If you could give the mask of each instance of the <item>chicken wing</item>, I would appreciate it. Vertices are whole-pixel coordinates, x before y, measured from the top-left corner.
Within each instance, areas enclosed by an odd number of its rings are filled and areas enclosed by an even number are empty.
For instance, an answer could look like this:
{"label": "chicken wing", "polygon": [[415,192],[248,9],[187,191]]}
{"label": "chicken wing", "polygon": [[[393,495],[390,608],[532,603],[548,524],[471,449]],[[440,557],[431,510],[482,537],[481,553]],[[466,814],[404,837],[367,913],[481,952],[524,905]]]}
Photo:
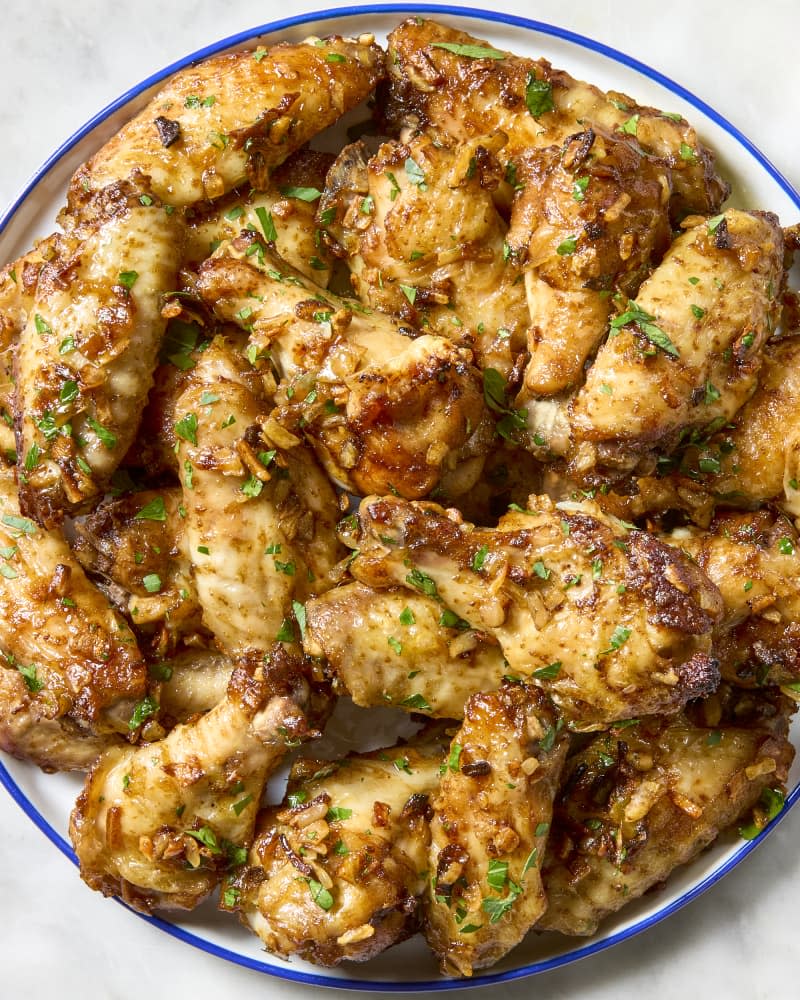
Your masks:
{"label": "chicken wing", "polygon": [[[429,336],[407,337],[390,319],[320,289],[293,270],[257,239],[244,236],[223,247],[200,268],[197,290],[221,320],[238,323],[251,332],[250,345],[256,353],[270,355],[285,383],[277,420],[309,438],[328,473],[343,487],[357,494],[396,491],[403,496],[420,497],[433,490],[449,467],[455,466],[486,413],[477,374],[470,364],[471,354],[442,338]],[[482,460],[479,456],[473,475],[461,488],[468,488],[480,472]]]}
{"label": "chicken wing", "polygon": [[769,500],[777,500],[781,507],[795,517],[800,516],[800,439],[795,431],[795,419],[800,403],[800,337],[792,336],[770,342],[765,347],[758,388],[750,399],[729,424],[699,442],[690,444],[681,455],[676,474],[686,493],[690,492],[692,483],[696,494],[710,493],[716,501],[736,506],[755,506]]}
{"label": "chicken wing", "polygon": [[[2,628],[3,671],[20,672],[31,698],[18,699],[25,691],[18,685],[4,683],[3,715],[8,717],[22,711],[54,723],[50,728],[55,733],[57,720],[68,719],[63,725],[82,730],[87,736],[118,732],[127,735],[137,726],[129,727],[137,703],[146,693],[146,667],[134,637],[124,620],[112,610],[104,596],[89,582],[62,534],[41,529],[20,513],[12,469],[2,468],[0,472],[0,621]],[[6,747],[20,755],[25,749],[10,736]],[[37,758],[37,762],[53,768],[59,765]]]}
{"label": "chicken wing", "polygon": [[[563,787],[556,804],[554,825],[542,871],[549,906],[536,928],[572,935],[592,935],[602,919],[662,881],[678,866],[689,862],[723,830],[745,815],[763,793],[783,783],[794,755],[793,747],[783,736],[723,723],[713,728],[700,728],[680,716],[673,719],[643,719],[628,727],[597,735],[585,749],[568,761]],[[775,792],[772,797],[782,803],[782,797]]]}
{"label": "chicken wing", "polygon": [[281,651],[252,663],[240,662],[232,676],[225,699],[195,722],[176,726],[165,739],[139,747],[110,748],[93,766],[70,818],[70,834],[85,883],[106,895],[119,895],[129,904],[146,912],[157,906],[191,908],[213,889],[230,866],[244,862],[266,777],[286,753],[287,743],[307,735],[307,724],[301,708],[308,696],[307,684],[296,664]]}
{"label": "chicken wing", "polygon": [[506,152],[513,164],[515,156],[525,149],[561,144],[575,129],[576,122],[591,127],[597,125],[633,136],[644,150],[663,159],[674,174],[673,216],[679,219],[688,212],[715,213],[730,192],[730,186],[716,173],[713,153],[701,143],[696,132],[681,116],[636,104],[629,96],[614,91],[606,93],[553,67],[544,59],[535,60],[500,51],[471,35],[429,19],[408,18],[389,35],[387,67],[389,84],[382,114],[395,130],[409,124],[424,128],[435,140],[448,144],[503,131],[509,138]]}
{"label": "chicken wing", "polygon": [[692,557],[721,592],[725,607],[719,646],[723,677],[737,684],[753,685],[776,684],[796,684],[800,679],[800,556],[797,533],[787,517],[766,509],[755,513],[718,512],[706,533],[693,528],[678,528],[663,538]]}
{"label": "chicken wing", "polygon": [[338,680],[356,704],[366,707],[393,705],[404,710],[444,718],[462,718],[465,701],[474,693],[497,689],[507,669],[501,648],[473,629],[434,599],[399,587],[383,590],[349,582],[305,603],[306,631],[302,647],[310,656],[324,656]]}
{"label": "chicken wing", "polygon": [[274,170],[267,189],[242,194],[235,192],[194,215],[187,229],[187,241],[184,257],[184,264],[198,264],[207,258],[223,240],[233,239],[245,228],[263,233],[266,238],[273,238],[277,251],[289,264],[321,287],[326,288],[331,277],[332,257],[315,218],[316,204],[325,183],[325,177],[334,157],[329,154],[303,149]]}
{"label": "chicken wing", "polygon": [[[756,389],[765,344],[777,326],[783,277],[783,240],[774,216],[731,210],[713,219],[696,221],[675,241],[657,269],[612,323],[611,332],[588,370],[585,383],[568,408],[573,442],[573,468],[580,474],[598,464],[630,469],[652,449],[670,450],[693,429],[720,428],[745,404]],[[536,410],[531,407],[529,422],[536,423]]]}
{"label": "chicken wing", "polygon": [[410,326],[443,336],[473,350],[479,367],[494,367],[507,375],[524,346],[528,317],[523,283],[505,238],[507,227],[496,208],[491,193],[502,175],[493,152],[503,143],[487,139],[470,141],[453,148],[442,147],[423,134],[401,142],[385,143],[367,163],[367,149],[361,142],[343,149],[330,173],[320,206],[320,218],[331,219],[327,227],[345,250],[355,292],[364,304],[392,315]]}
{"label": "chicken wing", "polygon": [[531,325],[527,337],[530,356],[518,405],[532,395],[551,395],[570,388],[582,380],[584,363],[606,333],[612,304],[611,291],[633,296],[654,262],[667,248],[672,238],[667,210],[671,187],[670,172],[661,161],[646,156],[634,141],[596,126],[569,136],[562,145],[520,154],[517,175],[524,184],[513,204],[508,244],[519,260],[525,260],[525,283]]}
{"label": "chicken wing", "polygon": [[0,668],[0,749],[20,759],[30,761],[46,772],[88,769],[103,751],[121,741],[122,737],[114,732],[97,736],[66,715],[53,717],[51,705],[35,689],[37,681],[34,675],[33,690],[27,677],[13,666],[2,664]]}
{"label": "chicken wing", "polygon": [[349,570],[358,581],[376,587],[400,586],[427,594],[475,628],[496,638],[508,663],[508,672],[541,685],[575,726],[590,727],[642,713],[678,710],[688,699],[713,691],[720,679],[711,644],[713,628],[722,615],[720,593],[689,558],[645,532],[630,529],[589,502],[554,504],[546,497],[530,497],[528,510],[506,513],[495,529],[476,528],[433,504],[405,502],[399,499],[370,497],[360,503],[357,531],[344,539],[355,551]]}
{"label": "chicken wing", "polygon": [[20,500],[24,513],[48,528],[60,522],[65,510],[75,510],[101,493],[132,442],[150,385],[164,325],[161,315],[161,294],[174,287],[183,223],[179,213],[167,214],[139,182],[123,181],[98,195],[102,216],[85,238],[61,237],[54,254],[40,271],[32,308],[20,337],[16,358],[16,428]]}
{"label": "chicken wing", "polygon": [[262,437],[259,419],[264,420],[267,407],[257,370],[223,338],[217,337],[201,356],[188,379],[176,407],[179,464],[182,476],[186,542],[194,570],[194,579],[205,625],[213,632],[222,649],[233,656],[247,649],[268,650],[280,635],[294,604],[326,586],[325,578],[342,554],[334,531],[339,510],[334,491],[308,451],[299,444],[287,453]]}
{"label": "chicken wing", "polygon": [[296,956],[321,965],[332,966],[344,961],[364,961],[413,934],[419,926],[419,900],[427,883],[427,856],[429,841],[429,799],[436,790],[445,743],[434,738],[360,754],[352,754],[340,761],[298,759],[292,770],[285,802],[262,813],[248,863],[223,896],[223,902],[239,908],[242,921],[259,936],[268,950],[284,957]]}
{"label": "chicken wing", "polygon": [[94,192],[139,170],[150,178],[154,195],[167,204],[180,208],[220,196],[248,180],[257,189],[264,187],[271,170],[314,136],[367,97],[383,74],[384,54],[368,34],[354,41],[336,36],[218,55],[176,73],[137,116],[121,128],[73,177],[68,194],[68,211],[80,215]]}
{"label": "chicken wing", "polygon": [[467,703],[463,725],[454,736],[438,794],[434,797],[429,868],[432,874],[425,918],[425,937],[439,958],[443,973],[471,976],[474,971],[493,964],[519,943],[547,906],[540,873],[559,778],[569,742],[550,700],[534,686],[506,682],[499,691],[474,695]]}

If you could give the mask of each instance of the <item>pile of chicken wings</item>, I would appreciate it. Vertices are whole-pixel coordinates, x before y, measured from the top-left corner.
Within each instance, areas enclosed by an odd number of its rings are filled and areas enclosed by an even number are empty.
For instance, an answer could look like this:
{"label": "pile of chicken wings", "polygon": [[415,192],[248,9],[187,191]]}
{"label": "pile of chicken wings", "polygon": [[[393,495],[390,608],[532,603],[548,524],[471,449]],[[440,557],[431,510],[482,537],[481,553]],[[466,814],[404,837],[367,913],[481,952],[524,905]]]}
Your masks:
{"label": "pile of chicken wings", "polygon": [[[195,906],[212,892],[275,954],[327,965],[368,959],[421,930],[446,975],[469,976],[504,957],[532,929],[581,936],[695,856],[727,827],[751,839],[780,811],[793,749],[787,731],[800,694],[800,553],[793,518],[800,516],[800,337],[786,275],[799,237],[769,212],[723,207],[731,190],[690,123],[429,19],[410,18],[379,47],[372,36],[315,38],[223,54],[181,71],[72,177],[57,232],[0,271],[0,747],[49,771],[87,771],[69,826],[85,883],[142,909]],[[411,715],[417,734],[395,745],[324,760],[314,746],[340,697],[359,705],[365,743],[377,707]],[[312,140],[350,111],[347,143],[336,155],[313,148]],[[283,801],[262,805],[266,780],[296,748]]]}

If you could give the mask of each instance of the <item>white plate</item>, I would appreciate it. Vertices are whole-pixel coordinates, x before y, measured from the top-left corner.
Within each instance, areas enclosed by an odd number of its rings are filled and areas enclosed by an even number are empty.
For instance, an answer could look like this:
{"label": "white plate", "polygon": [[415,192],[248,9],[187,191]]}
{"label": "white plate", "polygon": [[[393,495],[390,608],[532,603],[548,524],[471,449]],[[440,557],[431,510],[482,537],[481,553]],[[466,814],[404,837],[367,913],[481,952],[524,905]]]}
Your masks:
{"label": "white plate", "polygon": [[[703,140],[717,151],[722,171],[734,185],[734,204],[775,210],[785,223],[797,220],[800,196],[737,129],[701,101],[658,72],[606,46],[568,31],[513,16],[429,5],[386,5],[299,16],[221,41],[191,55],[144,81],[97,115],[50,157],[26,189],[0,220],[0,263],[13,258],[28,248],[33,240],[49,233],[72,171],[143,105],[166,77],[190,62],[227,49],[331,33],[352,34],[370,30],[383,42],[386,33],[409,13],[428,13],[520,55],[544,56],[560,67],[599,86],[628,92],[640,102],[683,113],[696,126]],[[300,962],[287,963],[263,953],[257,939],[209,904],[179,919],[143,918],[181,940],[235,963],[287,979],[313,984],[392,992],[425,991],[499,982],[548,970],[608,947],[648,927],[679,909],[737,865],[785,814],[786,809],[757,841],[747,843],[732,836],[723,837],[691,864],[673,874],[665,891],[634,902],[605,924],[595,938],[571,940],[548,934],[532,935],[492,970],[467,982],[440,979],[429,953],[418,937],[364,965],[326,971]],[[67,857],[75,860],[65,836],[69,811],[82,781],[79,776],[49,775],[6,757],[0,767],[0,781],[26,813]],[[790,772],[787,809],[800,798],[800,760]],[[352,721],[339,712],[342,742],[347,742]],[[800,723],[793,728],[794,743],[800,742]],[[87,891],[75,875],[75,892]]]}

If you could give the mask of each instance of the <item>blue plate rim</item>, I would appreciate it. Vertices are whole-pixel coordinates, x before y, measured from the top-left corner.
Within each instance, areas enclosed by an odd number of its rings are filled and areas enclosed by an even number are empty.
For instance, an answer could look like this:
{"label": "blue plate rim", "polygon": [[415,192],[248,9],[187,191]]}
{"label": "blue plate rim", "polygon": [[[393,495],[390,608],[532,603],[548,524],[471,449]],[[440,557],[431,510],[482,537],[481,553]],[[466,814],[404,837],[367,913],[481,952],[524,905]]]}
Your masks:
{"label": "blue plate rim", "polygon": [[[17,212],[48,172],[71,150],[107,118],[148,89],[188,65],[264,35],[318,21],[379,14],[454,16],[512,26],[557,38],[606,57],[649,78],[699,110],[743,146],[800,210],[800,194],[758,147],[724,116],[675,80],[626,53],[571,30],[520,16],[472,7],[424,3],[385,3],[317,10],[266,23],[231,35],[182,57],[133,86],[90,118],[47,158],[0,217],[0,237]],[[442,979],[404,983],[341,979],[274,966],[227,949],[158,917],[143,914],[115,900],[131,912],[154,927],[202,951],[241,966],[279,978],[306,985],[371,992],[410,993],[472,988],[508,982],[559,968],[605,950],[654,926],[699,896],[727,874],[770,834],[800,798],[800,783],[788,794],[784,808],[754,841],[745,841],[717,868],[663,908],[616,933],[568,953],[500,973],[478,976],[466,981]],[[31,821],[75,866],[79,862],[68,843],[52,826],[18,786],[4,764],[0,760],[0,783]]]}

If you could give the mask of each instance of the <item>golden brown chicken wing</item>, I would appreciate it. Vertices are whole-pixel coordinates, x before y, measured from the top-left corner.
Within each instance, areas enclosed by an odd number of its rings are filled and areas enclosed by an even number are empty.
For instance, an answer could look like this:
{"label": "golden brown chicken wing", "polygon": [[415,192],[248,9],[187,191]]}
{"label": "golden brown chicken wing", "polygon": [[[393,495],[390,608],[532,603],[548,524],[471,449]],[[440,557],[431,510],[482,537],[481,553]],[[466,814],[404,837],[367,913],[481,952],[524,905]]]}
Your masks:
{"label": "golden brown chicken wing", "polygon": [[523,283],[505,237],[507,228],[491,197],[502,175],[494,153],[503,140],[475,140],[447,149],[421,133],[403,142],[385,143],[370,160],[363,142],[344,148],[331,171],[320,205],[320,216],[346,252],[355,292],[364,304],[392,315],[412,327],[443,336],[473,350],[478,367],[494,367],[507,375],[524,345],[528,318]]}
{"label": "golden brown chicken wing", "polygon": [[[61,533],[40,529],[34,522],[20,514],[12,469],[0,469],[0,623],[2,630],[3,671],[20,672],[30,698],[19,684],[3,684],[4,699],[0,712],[6,718],[28,711],[32,719],[65,720],[72,733],[80,730],[88,736],[115,733],[128,734],[138,727],[128,725],[146,691],[146,667],[134,636],[124,620],[111,607],[103,594],[88,580]],[[16,720],[9,721],[3,748],[24,756],[26,745],[15,741]],[[54,768],[59,766],[56,755],[51,763],[37,751],[36,762]]]}
{"label": "golden brown chicken wing", "polygon": [[345,540],[356,550],[349,570],[358,581],[380,588],[402,586],[434,598],[477,631],[485,631],[497,640],[508,663],[508,673],[541,685],[575,726],[590,727],[646,712],[678,710],[688,699],[713,691],[720,679],[711,644],[713,629],[722,613],[720,593],[689,558],[645,532],[630,529],[589,502],[554,505],[547,497],[530,497],[528,510],[506,513],[495,529],[477,528],[434,504],[370,497],[360,503],[357,530]]}
{"label": "golden brown chicken wing", "polygon": [[529,405],[528,424],[554,453],[571,453],[573,472],[584,475],[597,466],[630,470],[653,449],[670,451],[693,430],[713,430],[729,420],[744,405],[756,389],[765,343],[775,330],[780,312],[779,292],[783,281],[783,240],[774,216],[732,210],[711,220],[696,220],[674,243],[634,300],[619,303],[623,311],[611,321],[611,330],[587,372],[586,380],[571,402],[563,400],[554,408],[551,399]]}
{"label": "golden brown chicken wing", "polygon": [[440,718],[462,718],[465,701],[476,692],[495,690],[507,670],[501,648],[431,597],[402,588],[378,589],[356,582],[335,588],[305,604],[306,628],[302,646],[310,656],[324,656],[342,686],[358,706],[391,706]]}
{"label": "golden brown chicken wing", "polygon": [[334,36],[324,40],[310,40],[218,55],[176,73],[138,115],[120,129],[72,178],[67,204],[71,213],[81,214],[93,192],[126,177],[135,169],[150,177],[154,196],[177,209],[218,197],[249,180],[256,189],[263,187],[271,170],[315,135],[365,99],[383,74],[383,54],[370,35],[354,41]]}
{"label": "golden brown chicken wing", "polygon": [[525,265],[525,279],[530,321],[528,344],[530,356],[517,406],[524,405],[528,397],[559,393],[582,381],[584,363],[605,334],[612,307],[611,292],[634,296],[655,260],[659,259],[672,239],[667,211],[671,185],[670,172],[661,161],[647,156],[632,139],[596,126],[570,135],[561,146],[527,151],[520,156],[517,175],[525,184],[515,197],[508,240],[511,249]]}
{"label": "golden brown chicken wing", "polygon": [[176,406],[177,453],[182,477],[186,541],[204,621],[224,650],[232,655],[248,649],[268,650],[285,629],[284,622],[291,617],[293,604],[326,587],[325,577],[340,558],[341,550],[334,531],[339,511],[335,493],[311,454],[299,443],[287,453],[262,435],[259,419],[263,424],[268,407],[258,371],[228,342],[218,336],[203,353],[188,378]]}
{"label": "golden brown chicken wing", "polygon": [[691,860],[723,830],[745,814],[765,791],[779,810],[783,796],[769,791],[784,782],[795,751],[786,738],[759,728],[746,728],[723,721],[712,728],[701,728],[680,715],[671,719],[645,719],[597,736],[567,764],[563,786],[556,803],[555,821],[542,872],[549,906],[536,928],[574,935],[591,935],[602,919],[666,878],[674,868]]}
{"label": "golden brown chicken wing", "polygon": [[753,513],[718,512],[707,531],[682,527],[662,537],[692,557],[721,592],[725,607],[719,650],[723,677],[737,684],[762,686],[766,684],[794,684],[800,681],[800,555],[797,532],[787,517],[766,509]]}
{"label": "golden brown chicken wing", "polygon": [[420,924],[419,900],[428,882],[429,800],[436,788],[446,740],[425,736],[411,743],[349,756],[340,761],[299,759],[293,767],[285,801],[259,815],[257,834],[249,855],[249,862],[223,896],[223,902],[239,908],[243,922],[259,936],[268,950],[287,958],[294,955],[321,965],[334,966],[343,961],[365,961],[415,932]]}
{"label": "golden brown chicken wing", "polygon": [[506,682],[499,691],[474,695],[467,704],[463,724],[453,738],[439,790],[433,801],[430,860],[431,879],[425,919],[425,937],[439,958],[443,973],[471,976],[474,971],[495,963],[519,943],[547,906],[540,871],[561,770],[569,741],[549,698],[534,686]]}
{"label": "golden brown chicken wing", "polygon": [[[389,35],[387,68],[389,83],[382,115],[395,130],[407,124],[423,128],[436,140],[448,144],[503,131],[508,137],[506,152],[511,162],[524,149],[557,145],[576,131],[576,123],[591,127],[597,125],[632,136],[645,151],[663,159],[673,172],[673,215],[680,220],[687,212],[716,213],[731,189],[715,170],[713,153],[701,143],[695,130],[681,117],[637,104],[632,98],[617,92],[606,93],[553,67],[544,59],[534,60],[499,51],[480,39],[435,21],[422,18],[408,18]],[[458,51],[467,45],[469,52]]]}
{"label": "golden brown chicken wing", "polygon": [[24,513],[47,527],[60,522],[66,510],[76,510],[101,494],[134,438],[153,373],[164,326],[161,311],[163,293],[174,287],[184,223],[178,213],[167,214],[139,182],[124,181],[100,193],[96,200],[101,212],[85,236],[59,238],[54,252],[40,272],[30,314],[20,336],[16,359],[16,431],[21,505]]}
{"label": "golden brown chicken wing", "polygon": [[[448,469],[457,465],[485,413],[476,370],[470,365],[471,354],[444,339],[431,336],[408,337],[388,318],[328,293],[297,273],[253,235],[223,246],[200,269],[197,290],[222,321],[236,322],[251,332],[250,345],[256,355],[270,355],[285,383],[276,417],[286,427],[309,438],[328,473],[343,487],[355,493],[396,491],[403,496],[420,497],[434,489]],[[461,487],[466,490],[480,472],[482,460],[478,455],[473,474]]]}
{"label": "golden brown chicken wing", "polygon": [[193,908],[219,881],[230,866],[244,862],[266,778],[286,752],[287,743],[307,735],[307,723],[301,707],[308,701],[308,686],[298,665],[280,651],[257,662],[240,662],[231,678],[226,697],[211,711],[190,723],[176,726],[164,739],[139,747],[114,747],[102,755],[88,776],[70,819],[70,836],[80,863],[82,879],[91,887],[108,895],[120,895],[126,902],[147,912],[154,907]]}

